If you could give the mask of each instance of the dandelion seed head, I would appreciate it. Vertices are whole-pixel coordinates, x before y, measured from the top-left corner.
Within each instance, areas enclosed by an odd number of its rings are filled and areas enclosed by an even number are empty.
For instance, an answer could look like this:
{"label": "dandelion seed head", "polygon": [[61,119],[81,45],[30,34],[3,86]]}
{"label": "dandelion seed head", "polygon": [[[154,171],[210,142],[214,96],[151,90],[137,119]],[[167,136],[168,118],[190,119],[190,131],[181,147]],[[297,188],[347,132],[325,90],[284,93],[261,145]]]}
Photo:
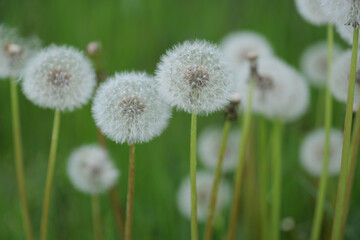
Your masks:
{"label": "dandelion seed head", "polygon": [[324,12],[323,12],[319,2],[318,0],[296,0],[295,3],[296,3],[297,9],[301,16],[308,22],[314,25],[320,26],[328,23],[328,19]]}
{"label": "dandelion seed head", "polygon": [[[307,77],[307,78],[312,85],[319,88],[323,88],[326,84],[328,73],[328,46],[326,42],[320,42],[312,45],[307,48],[304,52],[301,57],[301,68],[303,72]],[[336,59],[341,53],[341,49],[339,45],[334,44],[333,51],[333,58]]]}
{"label": "dandelion seed head", "polygon": [[159,92],[168,103],[177,108],[189,113],[204,114],[208,114],[220,109],[226,105],[230,96],[230,90],[231,72],[229,66],[225,61],[221,52],[218,47],[205,41],[197,40],[193,42],[188,41],[176,46],[163,55],[156,71],[156,78],[159,83]]}
{"label": "dandelion seed head", "polygon": [[[324,129],[318,129],[309,133],[304,140],[301,147],[301,163],[304,169],[310,174],[317,177],[321,176],[322,170],[323,169],[324,151],[325,139],[326,133]],[[342,143],[343,139],[343,134],[340,130],[332,129],[330,133],[330,141],[328,173],[331,175],[336,175],[340,172],[341,166]]]}
{"label": "dandelion seed head", "polygon": [[[254,86],[252,106],[253,111],[264,115],[269,118],[279,118],[285,121],[292,121],[304,114],[307,108],[309,100],[309,91],[304,79],[301,75],[286,63],[274,57],[260,57],[256,64],[256,76],[252,76],[253,74],[251,68],[250,63],[243,64],[236,72],[235,76],[237,92],[242,96],[243,106],[247,105],[250,82],[252,78],[255,81]],[[299,88],[297,90],[295,86]]]}
{"label": "dandelion seed head", "polygon": [[[337,100],[345,103],[347,100],[350,72],[351,59],[352,51],[348,50],[340,55],[334,62],[333,64],[330,84],[331,90],[334,96]],[[356,72],[356,76],[354,94],[354,103],[353,108],[356,109],[360,106],[360,66],[357,64]],[[357,61],[359,62],[360,57],[359,55]]]}
{"label": "dandelion seed head", "polygon": [[[213,174],[209,172],[203,171],[199,171],[196,176],[197,180],[196,187],[197,185],[197,211],[198,221],[202,222],[206,221],[208,214],[208,209],[210,201],[212,187],[213,181]],[[191,188],[190,177],[183,180],[177,194],[177,202],[180,213],[184,216],[189,219],[191,218]],[[229,183],[225,180],[221,180],[219,184],[218,195],[216,204],[215,209],[215,214],[220,212],[229,205],[230,201],[231,189]]]}
{"label": "dandelion seed head", "polygon": [[68,163],[68,174],[71,181],[76,188],[83,192],[91,194],[96,194],[104,192],[110,188],[115,185],[116,181],[120,174],[118,170],[115,167],[106,150],[97,145],[87,145],[79,148],[74,151],[69,158]]}
{"label": "dandelion seed head", "polygon": [[294,229],[296,225],[294,218],[290,217],[288,217],[284,218],[281,222],[281,230],[285,232],[289,232],[293,230],[294,230]]}
{"label": "dandelion seed head", "polygon": [[8,78],[10,77],[14,78],[18,78],[22,73],[24,66],[29,59],[39,50],[41,43],[38,38],[33,36],[25,38],[20,36],[16,29],[10,28],[4,25],[0,25],[0,78]]}
{"label": "dandelion seed head", "polygon": [[122,143],[126,142],[130,144],[150,141],[154,137],[159,136],[166,127],[171,114],[171,108],[160,96],[158,92],[158,84],[153,77],[141,72],[130,72],[117,74],[101,84],[95,96],[92,108],[93,116],[97,125],[106,136],[118,143]]}
{"label": "dandelion seed head", "polygon": [[248,57],[249,53],[256,52],[258,56],[269,56],[273,55],[273,51],[271,46],[267,40],[262,36],[256,32],[248,31],[242,31],[240,32],[234,32],[229,34],[222,40],[221,47],[222,48],[227,60],[232,63],[233,66],[236,67],[248,61]]}
{"label": "dandelion seed head", "polygon": [[360,1],[358,0],[318,0],[320,4],[320,6],[323,12],[327,17],[329,21],[335,24],[350,25],[354,27],[358,27],[359,26],[360,14]]}
{"label": "dandelion seed head", "polygon": [[[198,148],[199,158],[202,164],[206,167],[212,170],[215,170],[217,166],[221,145],[222,136],[223,134],[221,129],[214,127],[209,127],[202,132],[199,137],[198,144]],[[228,137],[227,144],[223,161],[222,168],[222,172],[231,172],[235,170],[237,165],[238,159],[238,152],[240,137],[240,130],[236,129],[230,131]]]}
{"label": "dandelion seed head", "polygon": [[91,97],[96,83],[95,73],[89,60],[79,51],[71,47],[53,45],[42,50],[35,55],[26,65],[22,79],[23,81],[23,91],[27,98],[39,106],[45,108],[55,109],[63,111],[71,111],[87,103]]}

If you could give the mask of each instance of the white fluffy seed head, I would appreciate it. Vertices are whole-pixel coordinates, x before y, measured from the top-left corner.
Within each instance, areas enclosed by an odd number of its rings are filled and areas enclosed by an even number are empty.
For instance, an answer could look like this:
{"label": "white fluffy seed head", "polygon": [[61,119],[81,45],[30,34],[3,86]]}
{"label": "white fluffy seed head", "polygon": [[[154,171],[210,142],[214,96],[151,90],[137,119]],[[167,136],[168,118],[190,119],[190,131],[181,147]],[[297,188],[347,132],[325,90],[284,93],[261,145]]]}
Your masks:
{"label": "white fluffy seed head", "polygon": [[326,24],[328,23],[328,19],[322,10],[318,1],[319,0],[297,0],[295,1],[297,9],[301,16],[308,22],[312,24],[317,26]]}
{"label": "white fluffy seed head", "polygon": [[289,232],[293,230],[296,226],[296,222],[295,222],[294,218],[290,217],[288,217],[284,218],[281,222],[281,230],[285,232]]}
{"label": "white fluffy seed head", "polygon": [[5,25],[0,25],[0,79],[8,78],[11,77],[16,78],[20,76],[24,67],[26,63],[40,48],[41,42],[37,37],[30,37],[24,38],[20,36],[16,29],[6,27]]}
{"label": "white fluffy seed head", "polygon": [[247,31],[241,31],[239,32],[234,32],[229,34],[222,40],[221,47],[227,60],[235,67],[239,66],[248,60],[247,58],[248,54],[252,52],[256,52],[260,56],[269,56],[273,55],[273,50],[269,42],[261,35],[255,32]]}
{"label": "white fluffy seed head", "polygon": [[[307,78],[312,85],[316,87],[322,88],[326,85],[328,66],[328,46],[326,42],[320,42],[309,46],[304,52],[301,57],[301,68],[303,72],[307,77]],[[336,59],[341,53],[341,47],[334,43],[333,52],[333,57]]]}
{"label": "white fluffy seed head", "polygon": [[208,114],[224,107],[228,102],[230,95],[230,83],[231,75],[229,67],[218,47],[205,41],[197,40],[193,42],[188,41],[176,46],[163,55],[156,71],[156,78],[159,83],[160,88],[160,93],[167,102],[176,107],[189,113],[204,114]]}
{"label": "white fluffy seed head", "polygon": [[[204,171],[199,171],[196,176],[197,180],[196,187],[197,185],[197,211],[198,221],[202,222],[206,221],[208,215],[208,211],[210,200],[213,181],[213,173]],[[191,188],[190,177],[183,180],[177,194],[177,202],[180,213],[185,217],[189,219],[191,218]],[[218,195],[216,204],[215,209],[215,214],[216,214],[222,211],[228,206],[230,202],[231,190],[229,183],[225,180],[221,180],[219,184]]]}
{"label": "white fluffy seed head", "polygon": [[[324,129],[318,129],[309,133],[304,140],[301,147],[301,163],[304,169],[310,174],[316,177],[321,176],[323,165],[324,154],[325,138],[326,134]],[[340,130],[332,129],[330,133],[330,144],[328,172],[331,175],[336,175],[340,172],[341,166],[342,145],[343,139],[343,134]]]}
{"label": "white fluffy seed head", "polygon": [[158,85],[154,78],[142,72],[132,72],[128,73],[124,73],[116,74],[105,82],[101,84],[95,96],[92,108],[93,116],[97,125],[106,136],[118,143],[122,143],[126,142],[130,144],[135,143],[148,142],[153,138],[161,134],[167,125],[171,114],[170,106],[159,96],[158,89]]}
{"label": "white fluffy seed head", "polygon": [[23,81],[23,91],[27,98],[40,107],[60,110],[63,111],[71,111],[82,106],[88,102],[92,95],[96,82],[95,73],[89,60],[85,57],[83,53],[71,47],[53,45],[44,49],[37,53],[34,57],[30,59],[26,65],[22,79]]}
{"label": "white fluffy seed head", "polygon": [[[349,81],[350,74],[351,56],[352,54],[350,49],[342,54],[334,61],[332,69],[331,80],[330,84],[333,95],[336,99],[342,102],[346,102],[347,100]],[[354,93],[354,103],[353,107],[356,109],[360,106],[360,67],[357,63],[356,74],[355,86]],[[360,57],[359,55],[357,61],[359,64]]]}
{"label": "white fluffy seed head", "polygon": [[74,151],[69,158],[68,163],[68,174],[71,181],[76,188],[83,192],[91,194],[96,194],[101,193],[105,191],[114,186],[119,175],[119,171],[115,167],[106,150],[97,145],[87,145],[79,148]]}
{"label": "white fluffy seed head", "polygon": [[360,15],[360,1],[358,0],[318,0],[320,4],[320,6],[322,10],[329,20],[331,22],[335,24],[343,24],[341,25],[347,24],[353,26],[357,26],[359,25]]}
{"label": "white fluffy seed head", "polygon": [[[221,129],[216,127],[209,127],[200,134],[198,142],[198,146],[199,158],[205,167],[215,170],[218,162],[219,154],[221,146],[221,142],[223,133]],[[229,132],[226,149],[223,161],[222,168],[222,172],[231,172],[235,170],[237,165],[238,159],[238,151],[240,135],[240,130],[236,129]]]}
{"label": "white fluffy seed head", "polygon": [[264,115],[269,118],[278,118],[284,121],[291,121],[296,119],[303,115],[306,111],[309,103],[309,89],[303,77],[289,65],[278,59],[273,57],[260,57],[257,62],[257,76],[252,76],[249,62],[240,67],[236,73],[236,77],[235,77],[238,93],[242,96],[243,106],[247,105],[250,81],[253,78],[255,82],[253,94],[253,98],[252,107],[253,111]]}

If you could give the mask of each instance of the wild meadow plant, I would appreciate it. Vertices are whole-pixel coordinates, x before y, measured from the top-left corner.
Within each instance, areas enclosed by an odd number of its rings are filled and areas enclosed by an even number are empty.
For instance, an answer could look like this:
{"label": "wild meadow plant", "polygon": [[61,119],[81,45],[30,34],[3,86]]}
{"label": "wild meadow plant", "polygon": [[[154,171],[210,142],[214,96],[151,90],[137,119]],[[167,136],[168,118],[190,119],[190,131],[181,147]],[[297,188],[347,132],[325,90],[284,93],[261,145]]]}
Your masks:
{"label": "wild meadow plant", "polygon": [[[109,192],[121,238],[132,240],[135,176],[135,145],[148,142],[162,133],[168,125],[172,106],[191,114],[190,145],[190,175],[183,180],[179,187],[176,198],[179,213],[191,221],[191,240],[198,240],[198,223],[205,223],[204,240],[211,240],[220,218],[221,238],[234,240],[239,229],[239,222],[242,194],[259,209],[258,229],[251,230],[263,239],[277,240],[296,228],[298,222],[291,216],[283,217],[282,210],[283,161],[284,129],[287,124],[301,119],[308,110],[310,103],[309,84],[319,93],[315,122],[309,124],[315,129],[306,134],[300,147],[300,164],[311,179],[318,184],[315,208],[310,235],[306,239],[318,240],[329,236],[330,231],[324,233],[324,218],[328,178],[340,174],[331,235],[333,240],[343,239],[355,172],[360,136],[360,94],[358,56],[360,5],[359,0],[294,0],[300,14],[309,23],[317,26],[328,25],[327,42],[319,42],[309,46],[301,56],[300,67],[306,78],[284,60],[278,58],[266,38],[253,31],[236,31],[225,36],[219,46],[203,40],[186,41],[173,47],[160,58],[154,77],[143,72],[123,72],[107,78],[101,58],[101,45],[95,41],[87,45],[86,51],[93,63],[81,52],[71,47],[51,45],[41,50],[39,41],[35,38],[21,38],[15,30],[0,26],[0,78],[11,78],[11,93],[15,159],[22,211],[27,239],[32,240],[33,236],[26,199],[20,128],[20,119],[16,85],[21,82],[24,95],[37,106],[55,110],[55,114],[40,231],[40,240],[46,240],[52,182],[54,173],[60,122],[60,112],[69,112],[81,107],[91,99],[97,82],[98,86],[92,105],[92,113],[97,129],[98,145],[86,145],[75,150],[68,159],[68,176],[77,189],[92,196],[92,204],[94,235],[99,240],[104,238],[101,220],[98,194]],[[114,190],[119,174],[107,148],[105,136],[117,143],[129,145],[129,164],[125,228],[119,219],[119,203]],[[216,127],[205,129],[197,140],[197,116],[210,114],[216,111],[222,111],[224,115],[223,130]],[[344,131],[332,128],[332,97],[346,104]],[[334,41],[334,26],[344,40],[353,46],[352,50],[343,51]],[[245,174],[252,175],[256,181],[252,186],[259,187],[259,194],[249,196]],[[205,170],[197,170],[197,154]],[[237,120],[241,116],[240,127],[232,127]],[[354,125],[351,116],[357,110]],[[233,175],[233,186],[227,180]],[[228,222],[223,219],[225,214],[229,215]]]}

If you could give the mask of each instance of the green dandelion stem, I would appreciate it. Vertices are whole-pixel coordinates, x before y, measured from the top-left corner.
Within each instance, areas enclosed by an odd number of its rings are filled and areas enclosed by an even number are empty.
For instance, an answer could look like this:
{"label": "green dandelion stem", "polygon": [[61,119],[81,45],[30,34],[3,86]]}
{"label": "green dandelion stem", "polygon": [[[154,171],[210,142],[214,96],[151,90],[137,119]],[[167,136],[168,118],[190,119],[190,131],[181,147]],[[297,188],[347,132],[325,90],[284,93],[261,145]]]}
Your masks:
{"label": "green dandelion stem", "polygon": [[132,232],[133,212],[133,205],[134,195],[135,175],[135,146],[136,145],[132,144],[129,147],[129,164],[128,181],[127,200],[126,213],[125,234],[125,240],[131,240],[132,238]]}
{"label": "green dandelion stem", "polygon": [[96,240],[101,240],[103,239],[101,221],[101,216],[99,199],[97,194],[93,194],[91,197],[92,201],[92,207],[93,223],[94,233]]}
{"label": "green dandelion stem", "polygon": [[197,240],[198,238],[198,233],[197,212],[197,196],[196,175],[196,170],[197,166],[196,157],[196,152],[197,130],[197,115],[194,113],[192,113],[191,120],[191,126],[190,147],[190,167],[191,189],[191,240]]}
{"label": "green dandelion stem", "polygon": [[350,143],[351,132],[352,122],[353,104],[354,100],[354,93],[356,74],[356,70],[358,50],[359,31],[358,27],[354,29],[353,42],[351,63],[349,84],[347,101],[345,118],[344,129],[344,135],[341,166],[341,169],[338,186],[334,219],[333,223],[332,240],[341,240],[341,228],[343,216],[344,215],[345,203],[346,186],[348,179],[349,175],[348,170],[349,163]]}

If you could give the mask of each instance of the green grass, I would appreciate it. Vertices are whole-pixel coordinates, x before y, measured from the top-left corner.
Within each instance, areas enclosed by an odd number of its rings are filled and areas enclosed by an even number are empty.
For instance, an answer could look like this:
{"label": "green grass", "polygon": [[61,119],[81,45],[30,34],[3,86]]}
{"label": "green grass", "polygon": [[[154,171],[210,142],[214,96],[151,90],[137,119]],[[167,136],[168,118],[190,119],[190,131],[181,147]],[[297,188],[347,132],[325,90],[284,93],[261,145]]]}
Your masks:
{"label": "green grass", "polygon": [[[262,33],[272,44],[277,55],[297,68],[301,51],[315,41],[326,39],[326,27],[317,28],[305,23],[298,14],[292,0],[199,0],[195,1],[187,0],[176,1],[162,0],[145,1],[131,0],[0,0],[0,21],[14,27],[19,27],[24,34],[37,34],[47,44],[68,44],[83,49],[89,41],[97,40],[102,42],[107,69],[109,73],[126,70],[145,70],[153,74],[160,56],[173,45],[187,39],[203,38],[218,43],[224,35],[232,31],[250,29]],[[176,207],[176,191],[181,179],[189,174],[189,163],[190,115],[175,111],[165,133],[148,144],[137,145],[133,238],[143,240],[157,239],[161,240],[190,239],[190,222],[179,214]],[[67,158],[73,149],[83,144],[96,142],[96,135],[89,105],[77,111],[63,114],[52,196],[48,239],[92,239],[91,198],[73,188],[66,174]],[[313,182],[301,169],[298,159],[299,145],[303,137],[314,126],[317,92],[313,89],[311,110],[301,121],[287,125],[284,130],[283,177],[282,216],[293,216],[298,224],[295,231],[309,238],[313,214],[314,192]],[[53,112],[33,105],[20,93],[20,108],[28,197],[34,232],[39,234],[41,210],[50,142]],[[0,81],[0,239],[24,239],[13,157],[10,112],[9,81]],[[111,154],[122,173],[117,189],[124,210],[127,181],[128,147],[108,141]],[[116,239],[117,234],[108,196],[104,194],[100,197],[105,239]],[[360,193],[354,191],[349,220],[348,239],[357,239],[360,230],[355,221],[360,218]],[[199,117],[198,131],[211,124],[223,125],[222,113],[217,113],[207,117]],[[342,129],[345,105],[334,102],[334,126]],[[330,179],[329,191],[335,191],[336,179]],[[240,226],[237,239],[246,232]],[[355,177],[354,189],[358,188],[359,176]],[[200,224],[199,234],[202,239],[204,225]],[[325,214],[326,223],[331,223],[329,214]],[[285,234],[283,239],[295,239]],[[220,239],[219,231],[214,235]]]}

